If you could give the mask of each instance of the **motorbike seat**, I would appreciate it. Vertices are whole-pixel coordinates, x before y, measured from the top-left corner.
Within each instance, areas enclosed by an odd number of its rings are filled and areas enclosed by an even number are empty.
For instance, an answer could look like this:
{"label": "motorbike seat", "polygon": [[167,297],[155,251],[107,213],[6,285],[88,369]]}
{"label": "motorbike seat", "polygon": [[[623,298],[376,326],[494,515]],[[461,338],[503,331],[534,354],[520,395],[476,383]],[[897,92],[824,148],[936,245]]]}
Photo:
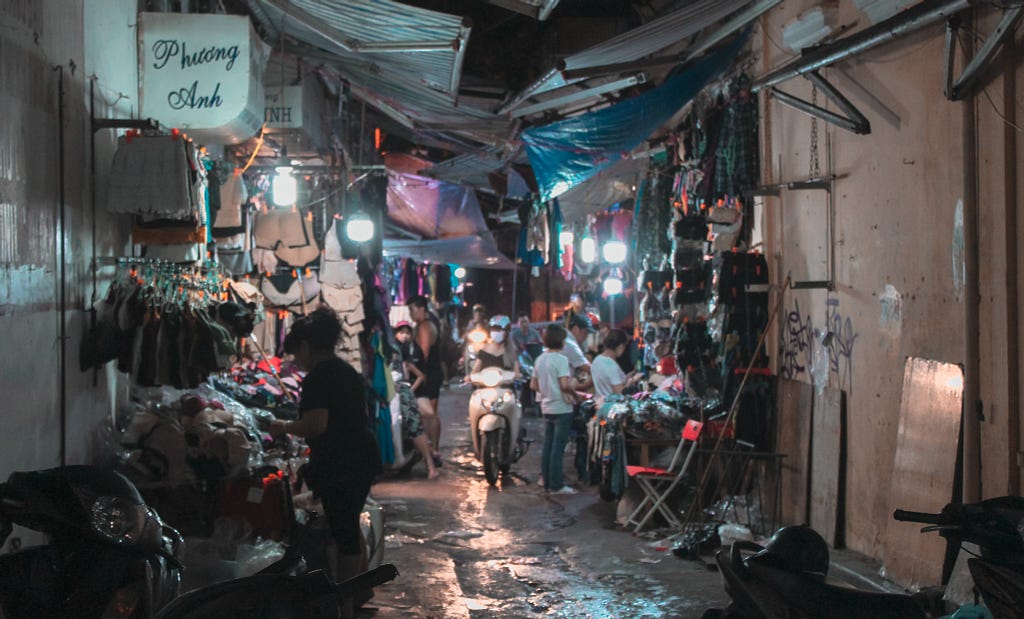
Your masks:
{"label": "motorbike seat", "polygon": [[796,609],[808,616],[836,619],[856,619],[866,617],[881,619],[926,619],[926,614],[913,598],[908,595],[864,591],[828,583],[813,576],[781,569],[756,557],[745,560],[746,568],[752,576],[774,590]]}

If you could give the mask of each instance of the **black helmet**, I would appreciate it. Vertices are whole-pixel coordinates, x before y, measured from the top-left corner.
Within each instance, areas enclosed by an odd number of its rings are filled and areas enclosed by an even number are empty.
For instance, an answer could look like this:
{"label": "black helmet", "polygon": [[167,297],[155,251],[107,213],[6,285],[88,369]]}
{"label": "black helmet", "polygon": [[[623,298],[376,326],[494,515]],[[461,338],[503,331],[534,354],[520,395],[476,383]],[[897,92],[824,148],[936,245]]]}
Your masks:
{"label": "black helmet", "polygon": [[829,566],[829,552],[825,540],[812,528],[805,524],[785,527],[778,530],[767,543],[762,551],[754,555],[757,559],[777,565],[789,571],[802,573],[824,579],[827,574]]}

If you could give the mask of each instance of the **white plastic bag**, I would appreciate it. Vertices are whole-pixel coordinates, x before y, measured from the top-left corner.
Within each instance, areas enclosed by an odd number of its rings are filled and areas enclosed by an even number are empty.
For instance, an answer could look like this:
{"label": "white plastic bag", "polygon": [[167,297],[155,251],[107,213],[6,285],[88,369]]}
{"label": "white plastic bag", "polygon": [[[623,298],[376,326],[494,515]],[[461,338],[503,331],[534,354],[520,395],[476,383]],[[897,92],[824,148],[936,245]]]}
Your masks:
{"label": "white plastic bag", "polygon": [[813,351],[810,371],[812,382],[815,388],[817,395],[822,395],[825,388],[828,384],[829,376],[829,345],[831,342],[831,333],[815,330],[815,345]]}

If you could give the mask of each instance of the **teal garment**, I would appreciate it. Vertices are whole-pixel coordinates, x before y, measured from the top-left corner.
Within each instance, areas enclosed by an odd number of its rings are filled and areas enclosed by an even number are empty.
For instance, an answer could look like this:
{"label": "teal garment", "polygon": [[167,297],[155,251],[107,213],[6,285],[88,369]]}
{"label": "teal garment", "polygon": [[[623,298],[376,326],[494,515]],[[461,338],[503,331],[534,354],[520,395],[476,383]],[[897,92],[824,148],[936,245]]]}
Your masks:
{"label": "teal garment", "polygon": [[380,333],[376,333],[371,341],[371,345],[375,351],[372,387],[380,399],[380,403],[376,406],[378,413],[377,436],[382,462],[389,465],[395,461],[395,452],[391,429],[391,420],[390,407],[383,403],[391,401],[388,398],[390,372],[380,352]]}

